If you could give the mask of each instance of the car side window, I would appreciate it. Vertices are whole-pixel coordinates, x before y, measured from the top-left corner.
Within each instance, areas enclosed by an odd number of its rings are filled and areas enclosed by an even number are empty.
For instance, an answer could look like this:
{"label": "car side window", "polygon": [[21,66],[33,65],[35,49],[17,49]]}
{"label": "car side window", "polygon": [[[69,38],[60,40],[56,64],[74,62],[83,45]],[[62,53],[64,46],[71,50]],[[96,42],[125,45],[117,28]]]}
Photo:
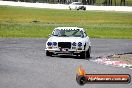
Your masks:
{"label": "car side window", "polygon": [[60,31],[60,30],[57,29],[53,31],[52,35],[54,36],[58,36]]}

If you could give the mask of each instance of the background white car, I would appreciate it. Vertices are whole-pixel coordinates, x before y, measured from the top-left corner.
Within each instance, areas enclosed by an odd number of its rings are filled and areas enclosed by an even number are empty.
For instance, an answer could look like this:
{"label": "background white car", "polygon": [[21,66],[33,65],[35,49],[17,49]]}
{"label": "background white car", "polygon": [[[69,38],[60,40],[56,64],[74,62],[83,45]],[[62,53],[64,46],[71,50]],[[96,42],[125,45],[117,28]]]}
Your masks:
{"label": "background white car", "polygon": [[51,36],[50,37],[47,41],[46,44],[46,55],[48,56],[52,56],[54,54],[66,54],[77,55],[81,57],[79,58],[90,58],[91,46],[89,38],[83,28],[73,27],[58,27],[54,29]]}
{"label": "background white car", "polygon": [[71,2],[73,3],[69,4],[69,9],[72,10],[72,9],[79,10],[86,10],[86,7],[80,2]]}

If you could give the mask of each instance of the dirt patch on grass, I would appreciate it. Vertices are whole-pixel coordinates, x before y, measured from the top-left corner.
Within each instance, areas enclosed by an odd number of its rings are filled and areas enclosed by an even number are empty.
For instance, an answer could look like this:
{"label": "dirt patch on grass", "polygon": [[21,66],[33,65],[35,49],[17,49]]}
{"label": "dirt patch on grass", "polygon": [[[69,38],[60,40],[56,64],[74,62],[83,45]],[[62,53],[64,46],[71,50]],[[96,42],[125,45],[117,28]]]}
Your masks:
{"label": "dirt patch on grass", "polygon": [[110,59],[113,61],[119,61],[126,62],[128,64],[132,64],[132,53],[128,53],[126,54],[121,54],[109,56],[109,60]]}

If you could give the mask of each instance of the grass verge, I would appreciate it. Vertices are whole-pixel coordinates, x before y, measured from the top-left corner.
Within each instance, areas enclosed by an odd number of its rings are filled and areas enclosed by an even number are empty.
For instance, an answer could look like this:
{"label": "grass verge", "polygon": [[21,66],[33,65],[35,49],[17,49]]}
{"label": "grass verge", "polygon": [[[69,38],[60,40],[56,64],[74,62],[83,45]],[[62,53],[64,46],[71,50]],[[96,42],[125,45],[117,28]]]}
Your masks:
{"label": "grass verge", "polygon": [[132,20],[130,19],[132,15],[132,13],[124,12],[114,12],[86,11],[78,11],[60,10],[46,9],[28,8],[18,7],[4,6],[0,6],[0,37],[5,38],[10,38],[8,37],[15,38],[47,38],[54,28],[60,26],[76,26],[85,28],[86,31],[90,37],[95,38],[132,38]]}

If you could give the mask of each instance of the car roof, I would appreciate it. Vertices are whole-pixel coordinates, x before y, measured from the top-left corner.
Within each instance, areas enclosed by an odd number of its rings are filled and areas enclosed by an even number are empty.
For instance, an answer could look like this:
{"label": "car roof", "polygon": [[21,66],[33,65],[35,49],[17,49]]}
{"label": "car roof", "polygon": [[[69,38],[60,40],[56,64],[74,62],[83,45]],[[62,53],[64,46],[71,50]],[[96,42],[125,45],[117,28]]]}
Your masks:
{"label": "car roof", "polygon": [[83,3],[79,2],[72,2],[71,4],[75,5],[79,5]]}
{"label": "car roof", "polygon": [[53,30],[59,29],[62,30],[77,30],[78,29],[84,31],[84,29],[83,28],[75,27],[58,27]]}

